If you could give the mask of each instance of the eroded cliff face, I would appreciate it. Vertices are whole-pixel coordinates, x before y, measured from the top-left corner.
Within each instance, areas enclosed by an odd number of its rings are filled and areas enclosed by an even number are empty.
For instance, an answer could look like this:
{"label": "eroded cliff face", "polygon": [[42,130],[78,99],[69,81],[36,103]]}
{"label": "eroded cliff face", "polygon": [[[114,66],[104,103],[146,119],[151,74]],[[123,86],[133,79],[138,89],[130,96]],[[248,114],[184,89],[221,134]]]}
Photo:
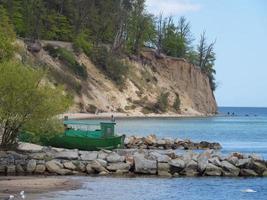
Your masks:
{"label": "eroded cliff face", "polygon": [[148,62],[152,66],[156,69],[161,83],[157,85],[166,85],[170,91],[178,93],[181,99],[181,105],[182,113],[187,113],[186,110],[196,111],[203,114],[212,114],[216,113],[217,109],[217,104],[213,93],[211,89],[208,77],[203,73],[202,73],[200,68],[193,65],[189,63],[185,60],[176,58],[169,57],[165,57],[160,59],[156,59],[153,52],[149,51],[145,51],[142,55]]}
{"label": "eroded cliff face", "polygon": [[[175,114],[192,115],[203,115],[214,114],[218,108],[213,93],[210,88],[208,77],[202,73],[200,69],[190,64],[184,60],[168,57],[157,58],[152,50],[147,50],[142,53],[140,58],[129,58],[125,59],[130,68],[124,88],[118,86],[97,67],[91,61],[84,53],[75,56],[77,61],[87,67],[88,77],[86,80],[81,80],[76,76],[60,61],[51,57],[48,53],[42,49],[39,53],[35,53],[32,57],[36,60],[46,65],[53,72],[49,80],[55,84],[59,83],[65,85],[66,89],[73,94],[75,103],[70,111],[73,112],[122,112],[131,115],[136,115],[153,114],[153,107],[157,102],[160,94],[169,92],[167,112],[157,112],[158,114],[177,115]],[[174,109],[173,105],[177,95],[179,96],[181,102],[179,110]],[[71,50],[71,47],[68,43],[50,42],[54,45],[63,47]],[[77,87],[80,90],[77,92]]]}

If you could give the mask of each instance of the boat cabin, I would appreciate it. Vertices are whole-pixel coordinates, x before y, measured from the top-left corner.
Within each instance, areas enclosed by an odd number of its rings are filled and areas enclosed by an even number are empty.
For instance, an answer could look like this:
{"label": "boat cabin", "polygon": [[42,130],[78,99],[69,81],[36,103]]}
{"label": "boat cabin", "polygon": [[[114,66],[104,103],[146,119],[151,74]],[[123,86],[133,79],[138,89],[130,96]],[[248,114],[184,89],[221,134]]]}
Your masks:
{"label": "boat cabin", "polygon": [[67,136],[89,137],[94,138],[106,138],[115,136],[115,127],[116,123],[112,122],[106,122],[94,123],[90,122],[74,121],[66,120],[68,121],[64,121],[65,129],[65,133],[63,133]]}

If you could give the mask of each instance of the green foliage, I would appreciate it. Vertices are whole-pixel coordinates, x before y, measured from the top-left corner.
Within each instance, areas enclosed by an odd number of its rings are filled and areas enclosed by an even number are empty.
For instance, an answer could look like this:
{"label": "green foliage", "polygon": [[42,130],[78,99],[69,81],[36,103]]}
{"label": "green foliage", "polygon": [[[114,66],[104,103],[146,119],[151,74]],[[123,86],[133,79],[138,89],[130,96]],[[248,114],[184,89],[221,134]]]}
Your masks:
{"label": "green foliage", "polygon": [[93,46],[91,42],[89,42],[89,38],[87,36],[88,33],[83,32],[79,34],[78,34],[74,41],[74,49],[79,52],[82,51],[88,56],[90,56],[90,55],[92,51]]}
{"label": "green foliage", "polygon": [[204,73],[206,73],[209,79],[211,89],[212,89],[213,92],[216,88],[215,76],[216,72],[214,68],[215,61],[216,59],[214,49],[215,42],[211,43],[212,44],[207,44],[207,40],[205,34],[205,32],[203,32],[200,39],[199,44],[197,48],[197,58],[196,60],[197,64],[201,69]]}
{"label": "green foliage", "polygon": [[55,48],[55,47],[51,45],[47,45],[45,48],[45,50],[49,52],[49,53],[52,57],[57,58],[60,60],[67,66],[77,75],[85,79],[86,79],[88,75],[87,72],[86,67],[83,65],[81,65],[77,62],[75,57],[73,53],[72,52],[67,50],[68,49],[60,48]]}
{"label": "green foliage", "polygon": [[9,22],[9,19],[4,9],[0,5],[0,62],[10,59],[13,55],[15,49],[13,44],[15,40],[15,34],[12,27]]}
{"label": "green foliage", "polygon": [[[2,139],[1,148],[9,148],[16,144],[16,138],[21,130],[28,128],[42,134],[43,127],[55,116],[67,110],[71,103],[71,99],[65,95],[61,88],[52,88],[46,85],[41,82],[44,76],[43,72],[34,70],[34,69],[15,62],[9,61],[0,64],[0,73],[2,78],[0,80],[0,120],[2,135]],[[34,126],[36,128],[29,128]]]}
{"label": "green foliage", "polygon": [[181,103],[180,98],[178,94],[176,94],[176,96],[175,100],[173,104],[173,108],[177,111],[180,111],[180,105]]}
{"label": "green foliage", "polygon": [[91,55],[92,60],[96,66],[97,66],[103,71],[107,74],[107,76],[113,80],[117,85],[122,86],[123,86],[129,70],[129,65],[118,58],[114,55],[108,52],[107,48],[103,47],[96,47],[98,48],[94,48]]}
{"label": "green foliage", "polygon": [[158,98],[157,102],[155,106],[158,110],[162,112],[166,112],[168,107],[168,102],[169,92],[161,92],[161,93]]}

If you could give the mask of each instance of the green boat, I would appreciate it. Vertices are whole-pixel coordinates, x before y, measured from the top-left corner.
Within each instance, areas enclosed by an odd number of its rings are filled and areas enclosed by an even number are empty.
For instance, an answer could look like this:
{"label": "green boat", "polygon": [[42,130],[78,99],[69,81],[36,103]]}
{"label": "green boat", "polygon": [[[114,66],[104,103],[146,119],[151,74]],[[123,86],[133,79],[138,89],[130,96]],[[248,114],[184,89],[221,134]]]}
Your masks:
{"label": "green boat", "polygon": [[[60,148],[75,149],[91,151],[91,150],[110,149],[122,148],[124,144],[125,135],[119,136],[115,135],[115,127],[116,123],[112,122],[91,123],[79,121],[64,121],[65,128],[65,132],[48,139],[46,138],[41,138],[40,141],[42,145],[56,147]],[[29,133],[23,131],[20,138],[21,141],[29,142]]]}

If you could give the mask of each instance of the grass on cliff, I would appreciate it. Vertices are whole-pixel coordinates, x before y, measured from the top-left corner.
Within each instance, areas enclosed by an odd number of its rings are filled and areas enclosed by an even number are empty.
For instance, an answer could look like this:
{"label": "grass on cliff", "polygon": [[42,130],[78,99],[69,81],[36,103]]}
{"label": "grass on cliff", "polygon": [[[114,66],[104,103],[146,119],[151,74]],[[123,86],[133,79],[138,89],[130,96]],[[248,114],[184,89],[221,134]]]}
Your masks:
{"label": "grass on cliff", "polygon": [[61,61],[71,70],[77,75],[84,79],[86,79],[88,76],[87,71],[85,66],[78,63],[73,53],[73,52],[66,50],[68,49],[61,48],[57,48],[51,45],[47,45],[44,49],[54,58],[58,58]]}

